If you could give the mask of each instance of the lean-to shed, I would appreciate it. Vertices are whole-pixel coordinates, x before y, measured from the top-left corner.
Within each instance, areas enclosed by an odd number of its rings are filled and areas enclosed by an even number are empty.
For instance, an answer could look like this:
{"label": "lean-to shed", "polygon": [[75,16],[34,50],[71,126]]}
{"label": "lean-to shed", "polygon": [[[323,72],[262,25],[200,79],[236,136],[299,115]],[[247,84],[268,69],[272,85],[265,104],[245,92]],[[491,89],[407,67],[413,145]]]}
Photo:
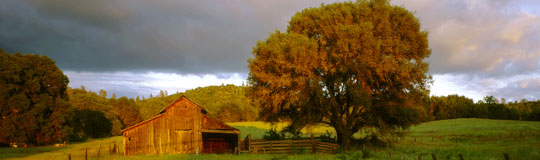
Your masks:
{"label": "lean-to shed", "polygon": [[122,130],[122,134],[124,138],[124,155],[149,154],[176,153],[228,153],[233,152],[238,145],[240,137],[240,131],[217,120],[211,118],[206,115],[206,111],[202,107],[188,99],[187,97],[182,96],[162,110],[159,115],[137,124]]}

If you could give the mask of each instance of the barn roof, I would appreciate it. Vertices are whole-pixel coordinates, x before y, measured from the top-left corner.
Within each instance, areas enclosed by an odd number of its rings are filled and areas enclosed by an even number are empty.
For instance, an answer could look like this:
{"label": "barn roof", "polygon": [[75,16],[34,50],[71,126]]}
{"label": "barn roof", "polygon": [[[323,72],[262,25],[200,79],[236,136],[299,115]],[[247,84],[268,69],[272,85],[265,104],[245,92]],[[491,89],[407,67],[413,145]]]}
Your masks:
{"label": "barn roof", "polygon": [[167,109],[171,107],[176,103],[182,100],[182,99],[186,99],[200,108],[202,113],[206,114],[208,112],[205,109],[198,104],[194,102],[185,96],[184,95],[180,95],[182,96],[176,100],[166,107],[164,108],[159,112],[160,114],[164,113]]}
{"label": "barn roof", "polygon": [[151,121],[160,117],[164,116],[166,114],[160,114],[158,115],[157,115],[149,119],[144,121],[131,126],[126,128],[122,130],[121,131],[122,134],[123,132],[139,126],[147,123]]}
{"label": "barn roof", "polygon": [[219,129],[229,129],[238,130],[238,129],[231,127],[227,125],[220,121],[215,120],[207,117],[205,114],[207,113],[206,110],[199,105],[188,98],[186,96],[182,95],[181,97],[176,100],[166,107],[161,110],[159,114],[149,119],[131,126],[121,130],[122,134],[125,130],[126,131],[136,127],[147,123],[151,121],[160,117],[164,116],[166,114],[162,114],[169,108],[173,106],[174,106],[174,104],[182,100],[183,99],[185,99],[189,101],[197,106],[201,109],[201,113],[203,113],[203,117],[206,117],[207,119],[211,119],[211,121],[221,123],[222,126],[227,126]]}

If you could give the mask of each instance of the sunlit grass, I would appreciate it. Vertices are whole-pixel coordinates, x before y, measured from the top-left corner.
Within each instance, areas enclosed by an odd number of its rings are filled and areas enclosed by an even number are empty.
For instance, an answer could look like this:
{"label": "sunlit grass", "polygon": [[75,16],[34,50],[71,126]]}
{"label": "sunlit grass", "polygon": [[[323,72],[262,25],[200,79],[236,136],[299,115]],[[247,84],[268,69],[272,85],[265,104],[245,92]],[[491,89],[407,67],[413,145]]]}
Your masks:
{"label": "sunlit grass", "polygon": [[[122,136],[92,140],[82,143],[76,143],[57,148],[53,147],[17,148],[0,148],[0,159],[44,159],[48,160],[61,159],[67,159],[67,155],[71,154],[73,159],[83,159],[84,149],[88,148],[88,159],[96,159],[97,149],[102,145],[100,159],[217,159],[251,160],[264,159],[360,159],[364,153],[369,153],[368,159],[389,159],[392,152],[392,159],[417,159],[419,155],[424,159],[431,159],[431,153],[435,153],[438,159],[459,159],[459,153],[466,159],[503,159],[503,154],[508,153],[511,159],[540,159],[540,122],[476,119],[453,119],[425,123],[409,128],[407,136],[397,139],[393,146],[376,148],[368,145],[364,147],[367,152],[361,151],[364,146],[353,146],[353,151],[333,155],[329,154],[279,155],[265,154],[249,154],[233,155],[229,154],[189,155],[176,154],[123,156]],[[261,138],[268,129],[273,128],[282,129],[286,124],[282,123],[274,125],[262,122],[237,122],[228,124],[241,130],[243,138],[248,134],[252,134],[252,138]],[[120,154],[109,155],[108,148],[114,142],[118,143]],[[332,128],[321,126],[310,129],[312,133],[324,133]],[[308,131],[304,130],[307,136]]]}
{"label": "sunlit grass", "polygon": [[[242,135],[244,138],[247,134],[251,134],[253,139],[261,139],[266,131],[271,129],[274,128],[280,131],[289,124],[285,122],[277,123],[269,123],[257,121],[254,122],[238,122],[226,123],[229,125],[239,129],[242,131]],[[318,126],[311,126],[306,128],[302,130],[303,136],[315,135],[316,136],[327,133],[327,131],[332,134],[335,134],[335,130],[331,127],[327,125],[322,125],[322,124]]]}

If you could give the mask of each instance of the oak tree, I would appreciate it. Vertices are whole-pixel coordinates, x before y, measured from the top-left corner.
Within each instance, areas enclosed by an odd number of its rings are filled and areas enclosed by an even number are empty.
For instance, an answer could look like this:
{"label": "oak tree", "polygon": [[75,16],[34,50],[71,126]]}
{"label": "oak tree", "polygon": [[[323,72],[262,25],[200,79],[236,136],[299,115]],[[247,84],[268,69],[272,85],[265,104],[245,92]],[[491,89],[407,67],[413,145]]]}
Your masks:
{"label": "oak tree", "polygon": [[269,121],[287,120],[291,122],[290,128],[300,129],[307,125],[328,124],[335,129],[339,143],[348,147],[353,134],[368,127],[387,132],[399,128],[406,128],[418,121],[417,107],[428,94],[427,86],[432,79],[427,74],[429,64],[423,60],[431,55],[428,48],[427,31],[421,31],[419,20],[412,13],[400,6],[392,6],[388,1],[376,0],[338,3],[323,5],[317,8],[309,8],[297,13],[291,18],[286,32],[274,31],[266,40],[258,42],[253,50],[254,58],[248,59],[250,71],[249,78],[250,96],[263,106],[262,115]]}
{"label": "oak tree", "polygon": [[0,144],[5,143],[48,144],[64,141],[69,131],[69,127],[66,124],[70,112],[66,88],[69,81],[60,69],[56,66],[54,61],[45,56],[35,55],[9,54],[0,50]]}

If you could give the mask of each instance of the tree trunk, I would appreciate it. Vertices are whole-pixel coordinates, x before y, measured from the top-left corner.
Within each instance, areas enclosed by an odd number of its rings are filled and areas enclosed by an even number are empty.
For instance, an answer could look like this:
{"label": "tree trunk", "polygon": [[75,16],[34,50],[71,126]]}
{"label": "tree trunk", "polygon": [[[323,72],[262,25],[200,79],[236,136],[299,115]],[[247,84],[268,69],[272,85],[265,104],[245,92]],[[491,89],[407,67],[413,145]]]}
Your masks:
{"label": "tree trunk", "polygon": [[352,138],[352,132],[349,130],[340,130],[336,129],[337,138],[338,138],[337,142],[343,147],[345,147],[346,150],[350,150],[350,142]]}

